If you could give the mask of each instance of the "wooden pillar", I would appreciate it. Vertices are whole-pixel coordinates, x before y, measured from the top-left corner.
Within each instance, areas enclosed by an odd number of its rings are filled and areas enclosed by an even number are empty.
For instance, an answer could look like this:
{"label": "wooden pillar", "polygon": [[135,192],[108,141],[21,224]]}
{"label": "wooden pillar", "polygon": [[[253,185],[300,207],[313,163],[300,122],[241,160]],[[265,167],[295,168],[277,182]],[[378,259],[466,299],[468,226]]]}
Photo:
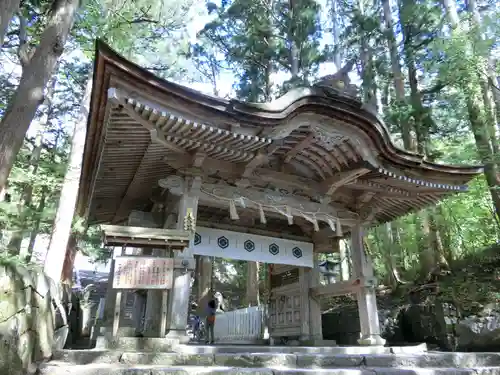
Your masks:
{"label": "wooden pillar", "polygon": [[[148,290],[147,295],[145,311],[145,315],[144,332],[145,336],[150,337],[165,337],[166,332],[162,330],[162,318],[160,313],[159,313],[162,307],[162,298],[166,292],[168,296],[168,291],[164,290]],[[164,257],[169,256],[166,249],[154,249],[151,255],[157,257]]]}
{"label": "wooden pillar", "polygon": [[[145,332],[146,324],[146,319],[147,297],[148,291],[142,290],[138,290],[134,292],[134,297],[133,316],[135,332],[136,335],[142,334]],[[151,249],[141,249],[135,255],[151,256]],[[143,317],[144,319],[144,325],[143,322]]]}
{"label": "wooden pillar", "polygon": [[[322,318],[320,302],[319,298],[314,298],[309,291],[309,308],[310,330],[310,335],[312,340],[317,341],[323,339],[322,328]],[[310,287],[315,287],[320,285],[320,274],[318,264],[319,264],[318,257],[318,253],[314,253],[314,268],[310,272]]]}
{"label": "wooden pillar", "polygon": [[301,321],[301,334],[300,341],[305,344],[309,342],[311,338],[310,333],[311,333],[310,326],[310,302],[309,298],[310,294],[310,280],[311,268],[301,267],[299,269],[300,307]]}
{"label": "wooden pillar", "polygon": [[366,281],[374,280],[373,267],[370,261],[365,254],[363,240],[363,230],[361,222],[353,227],[351,231],[352,243],[351,253],[353,266],[353,274],[354,278],[359,278],[363,286],[357,293],[357,299],[359,314],[361,336],[357,343],[366,346],[377,346],[384,345],[386,341],[380,335],[380,330],[374,283],[370,285]]}
{"label": "wooden pillar", "polygon": [[[171,289],[170,311],[169,315],[170,319],[169,330],[167,338],[175,340],[181,343],[185,343],[189,342],[189,337],[186,333],[186,329],[189,307],[189,302],[191,287],[191,272],[187,269],[174,269],[174,283],[172,291]],[[177,225],[177,229],[184,229],[184,220],[189,214],[196,220],[198,204],[198,193],[201,182],[201,177],[196,177],[189,181],[185,180],[184,192],[179,202]],[[177,251],[174,257],[182,260],[194,262],[193,251],[193,239],[191,239],[189,248],[185,248],[183,252]]]}
{"label": "wooden pillar", "polygon": [[340,269],[340,280],[342,281],[346,281],[350,279],[349,258],[349,257],[346,240],[342,239],[340,240],[339,241],[339,247]]}
{"label": "wooden pillar", "polygon": [[247,306],[255,306],[259,305],[259,266],[258,262],[247,261],[247,272],[246,295],[245,302]]}
{"label": "wooden pillar", "polygon": [[[120,314],[119,313],[123,304],[122,297],[122,292],[112,287],[113,283],[113,279],[115,267],[115,261],[114,256],[111,261],[110,268],[110,272],[108,278],[105,303],[103,320],[102,325],[102,330],[109,332],[112,328],[113,332],[116,328],[117,331],[119,327]],[[119,255],[124,255],[124,249],[120,249]],[[118,315],[115,314],[118,310]]]}

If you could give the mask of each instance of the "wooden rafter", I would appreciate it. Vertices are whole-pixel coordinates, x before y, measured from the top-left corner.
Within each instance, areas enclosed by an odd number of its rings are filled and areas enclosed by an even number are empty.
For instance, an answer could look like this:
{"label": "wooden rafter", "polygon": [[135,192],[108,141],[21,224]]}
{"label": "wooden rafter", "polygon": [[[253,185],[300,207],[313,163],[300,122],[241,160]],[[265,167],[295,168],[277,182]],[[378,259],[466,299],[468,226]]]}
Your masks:
{"label": "wooden rafter", "polygon": [[309,146],[314,140],[314,133],[310,133],[309,135],[305,137],[302,141],[297,144],[290,150],[286,153],[284,157],[284,161],[285,163],[289,163],[295,156],[305,148]]}

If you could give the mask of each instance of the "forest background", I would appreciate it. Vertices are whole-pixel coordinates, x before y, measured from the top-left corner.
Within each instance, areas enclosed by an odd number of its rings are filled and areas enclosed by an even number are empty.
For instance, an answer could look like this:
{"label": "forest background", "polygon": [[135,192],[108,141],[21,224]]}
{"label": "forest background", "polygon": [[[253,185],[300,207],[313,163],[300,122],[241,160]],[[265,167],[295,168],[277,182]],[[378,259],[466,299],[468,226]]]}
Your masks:
{"label": "forest background", "polygon": [[[485,165],[484,175],[473,181],[468,192],[451,197],[436,206],[371,229],[366,241],[367,250],[374,261],[377,275],[383,284],[395,287],[409,280],[425,280],[437,268],[445,268],[498,242],[500,231],[499,149],[500,89],[500,7],[495,0],[327,0],[222,0],[218,2],[187,0],[2,0],[0,6],[0,221],[2,258],[24,262],[36,262],[33,252],[67,254],[66,277],[70,278],[74,254],[79,250],[98,262],[106,260],[111,254],[99,244],[99,228],[85,229],[83,218],[73,217],[84,143],[95,40],[101,38],[119,53],[160,76],[211,94],[255,102],[271,101],[294,87],[311,85],[323,75],[332,74],[342,67],[352,65],[351,79],[360,86],[363,101],[374,106],[386,123],[397,146],[426,155],[427,160],[455,164]],[[244,287],[247,268],[238,261],[216,260],[216,274],[233,284]]]}

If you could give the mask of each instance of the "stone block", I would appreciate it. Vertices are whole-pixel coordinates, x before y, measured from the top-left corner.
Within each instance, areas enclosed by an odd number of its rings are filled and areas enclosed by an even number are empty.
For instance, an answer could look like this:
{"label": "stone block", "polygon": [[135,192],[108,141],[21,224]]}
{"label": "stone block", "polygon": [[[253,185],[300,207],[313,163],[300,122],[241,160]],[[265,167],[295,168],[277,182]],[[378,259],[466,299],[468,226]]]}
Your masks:
{"label": "stone block", "polygon": [[309,369],[310,368],[329,368],[352,367],[358,367],[362,365],[364,360],[364,355],[331,355],[314,354],[310,355],[297,355],[297,367]]}
{"label": "stone block", "polygon": [[374,372],[368,369],[313,369],[315,370],[307,369],[287,370],[283,370],[274,370],[274,375],[321,375],[319,374],[326,375],[375,375]]}
{"label": "stone block", "polygon": [[269,353],[249,354],[251,353],[243,354],[228,353],[226,354],[215,354],[214,357],[215,364],[220,366],[239,367],[251,367],[255,368],[272,367],[281,367],[296,368],[297,359],[296,355],[290,354]]}
{"label": "stone block", "polygon": [[469,368],[492,367],[500,366],[500,353],[424,353],[426,354],[414,355],[403,354],[393,355],[365,355],[365,365],[371,367],[391,367],[434,368]]}
{"label": "stone block", "polygon": [[426,368],[428,369],[418,368],[372,368],[371,374],[382,375],[473,375],[477,372],[473,369],[442,368],[434,369]]}
{"label": "stone block", "polygon": [[214,363],[214,358],[212,354],[190,354],[153,352],[147,353],[131,352],[127,352],[122,354],[119,360],[121,363],[129,365],[151,365],[174,366],[212,366]]}
{"label": "stone block", "polygon": [[122,353],[117,351],[99,350],[64,350],[60,351],[54,351],[52,361],[59,361],[79,365],[83,365],[96,363],[101,364],[117,364],[119,361]]}
{"label": "stone block", "polygon": [[258,375],[274,375],[273,370],[268,369],[250,368],[241,368],[217,367],[211,368],[201,367],[188,367],[141,366],[134,367],[115,365],[96,365],[74,366],[57,366],[45,365],[39,368],[39,375],[245,375],[249,374]]}
{"label": "stone block", "polygon": [[171,352],[173,347],[174,347],[180,343],[175,340],[170,340],[165,338],[131,337],[114,337],[108,334],[98,337],[96,341],[96,349],[120,350],[123,351],[139,351],[148,352],[152,351],[159,352]]}

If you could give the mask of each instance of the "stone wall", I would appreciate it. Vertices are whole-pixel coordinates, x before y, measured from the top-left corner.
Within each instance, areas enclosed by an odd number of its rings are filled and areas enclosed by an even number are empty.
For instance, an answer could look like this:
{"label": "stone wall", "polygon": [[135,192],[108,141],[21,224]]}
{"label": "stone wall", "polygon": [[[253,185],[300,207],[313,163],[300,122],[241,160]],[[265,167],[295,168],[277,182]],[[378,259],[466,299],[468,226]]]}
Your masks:
{"label": "stone wall", "polygon": [[[53,350],[62,348],[66,339],[68,330],[66,322],[66,315],[61,303],[62,297],[62,291],[56,284],[40,271],[29,269],[24,266],[12,264],[2,264],[0,268],[0,374],[18,375],[35,372],[36,368],[36,363],[50,358]],[[57,315],[56,310],[62,311],[62,315]]]}
{"label": "stone wall", "polygon": [[[404,345],[417,344],[425,342],[431,347],[443,350],[450,351],[457,349],[456,326],[458,321],[456,309],[451,305],[442,301],[436,296],[428,297],[424,300],[410,298],[405,301],[395,297],[392,301],[390,297],[386,296],[378,299],[379,309],[379,319],[382,337],[386,339],[389,345]],[[343,299],[335,308],[322,315],[322,322],[324,339],[334,340],[340,345],[356,345],[360,334],[359,317],[356,303]]]}

